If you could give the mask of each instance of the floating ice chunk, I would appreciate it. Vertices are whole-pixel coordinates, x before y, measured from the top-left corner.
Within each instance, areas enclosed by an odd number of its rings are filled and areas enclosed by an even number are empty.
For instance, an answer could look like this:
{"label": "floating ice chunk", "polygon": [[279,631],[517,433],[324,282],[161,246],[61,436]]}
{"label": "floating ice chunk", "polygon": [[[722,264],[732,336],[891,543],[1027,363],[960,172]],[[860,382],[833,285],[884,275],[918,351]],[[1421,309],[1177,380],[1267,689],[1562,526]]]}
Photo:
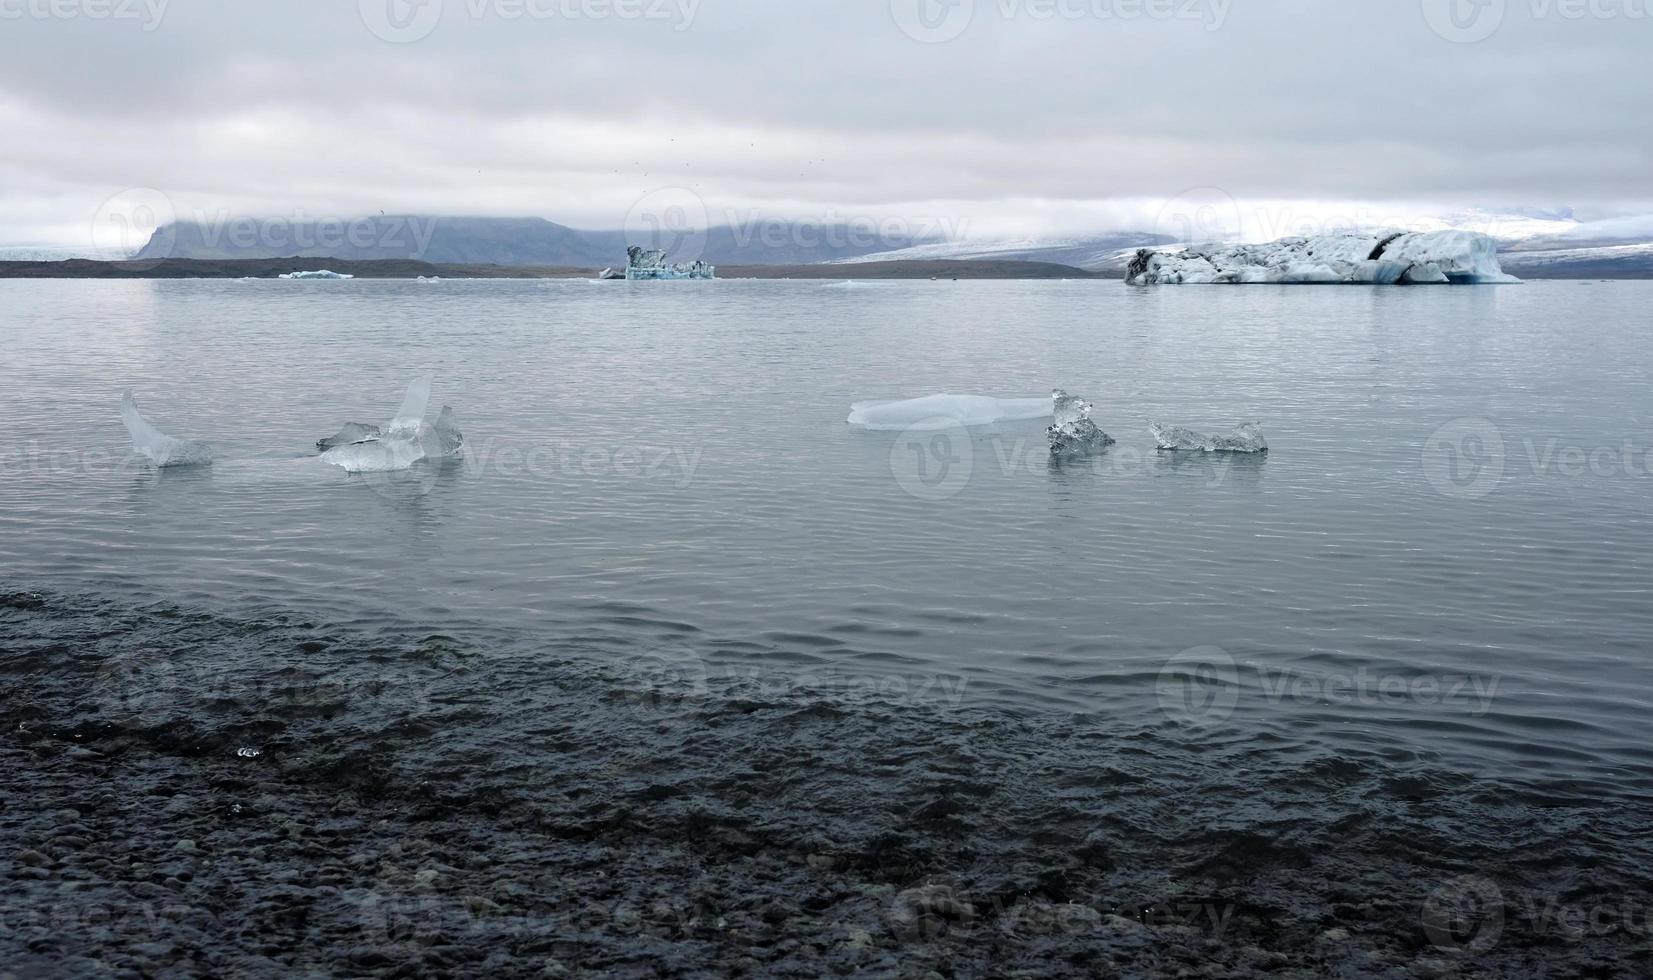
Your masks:
{"label": "floating ice chunk", "polygon": [[346,423],[336,435],[318,441],[317,446],[320,451],[325,452],[333,448],[378,437],[381,433],[380,427],[361,423]]}
{"label": "floating ice chunk", "polygon": [[346,280],[353,279],[354,275],[346,274],[341,274],[328,270],[316,270],[314,271],[298,271],[280,275],[279,278],[285,280]]}
{"label": "floating ice chunk", "polygon": [[1248,453],[1262,453],[1268,451],[1268,446],[1259,422],[1244,422],[1229,433],[1211,435],[1178,426],[1167,426],[1150,420],[1149,427],[1160,450]]}
{"label": "floating ice chunk", "polygon": [[[335,436],[317,443],[323,450],[322,461],[342,468],[351,473],[388,472],[407,469],[421,460],[454,456],[463,449],[463,437],[451,408],[445,405],[435,424],[423,422],[433,379],[428,375],[417,380],[410,386],[396,415],[382,428],[353,423],[348,424]],[[352,435],[361,435],[360,439],[347,439]]]}
{"label": "floating ice chunk", "polygon": [[213,457],[210,448],[203,444],[181,440],[161,433],[143,419],[137,407],[132,392],[122,394],[121,418],[131,437],[135,451],[145,456],[157,467],[194,466],[212,465]]}
{"label": "floating ice chunk", "polygon": [[424,276],[415,277],[417,282],[426,283],[435,283],[443,281],[437,276],[432,276],[428,277]]}
{"label": "floating ice chunk", "polygon": [[418,438],[386,438],[380,437],[333,448],[321,455],[322,461],[342,468],[350,473],[389,472],[404,470],[427,457],[424,447]]}
{"label": "floating ice chunk", "polygon": [[1115,440],[1097,426],[1091,419],[1092,405],[1079,398],[1069,395],[1059,388],[1053,393],[1054,413],[1054,424],[1047,428],[1051,455],[1060,458],[1076,457],[1096,453],[1114,444]]}
{"label": "floating ice chunk", "polygon": [[1128,265],[1126,280],[1133,285],[1176,284],[1335,284],[1514,283],[1520,281],[1501,272],[1495,240],[1485,235],[1464,231],[1443,231],[1424,233],[1353,234],[1284,239],[1268,244],[1200,244],[1175,253],[1141,249]]}
{"label": "floating ice chunk", "polygon": [[652,250],[633,245],[628,248],[628,266],[623,277],[628,280],[660,280],[715,279],[715,267],[702,261],[671,265],[667,264],[665,250]]}
{"label": "floating ice chunk", "polygon": [[860,402],[853,405],[847,423],[871,430],[944,429],[959,426],[985,425],[1000,422],[1046,418],[1052,415],[1052,401],[1046,398],[1004,399],[982,396],[940,394],[912,400]]}

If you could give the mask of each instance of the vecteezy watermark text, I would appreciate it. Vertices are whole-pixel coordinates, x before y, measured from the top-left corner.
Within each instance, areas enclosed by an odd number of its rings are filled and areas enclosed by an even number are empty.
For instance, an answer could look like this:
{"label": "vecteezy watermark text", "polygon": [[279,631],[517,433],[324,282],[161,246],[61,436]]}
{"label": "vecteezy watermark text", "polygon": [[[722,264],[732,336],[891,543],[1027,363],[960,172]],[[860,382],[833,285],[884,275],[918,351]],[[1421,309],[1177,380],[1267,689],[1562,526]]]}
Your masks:
{"label": "vecteezy watermark text", "polygon": [[1126,22],[1151,21],[1196,23],[1208,31],[1219,31],[1227,21],[1234,0],[889,0],[892,17],[902,33],[920,43],[935,44],[953,40],[964,34],[981,11],[1005,21],[1026,21],[1033,22],[1070,21]]}
{"label": "vecteezy watermark text", "polygon": [[1377,707],[1417,706],[1442,709],[1477,717],[1487,715],[1496,699],[1500,676],[1457,673],[1381,671],[1362,666],[1346,673],[1243,666],[1222,648],[1211,646],[1188,649],[1167,661],[1155,685],[1160,707],[1169,718],[1189,724],[1214,724],[1230,718],[1243,698],[1257,698],[1274,707],[1290,704]]}
{"label": "vecteezy watermark text", "polygon": [[145,33],[155,31],[161,24],[170,0],[0,0],[0,21],[34,20],[137,21]]}
{"label": "vecteezy watermark text", "polygon": [[650,22],[669,24],[675,32],[691,28],[702,0],[357,0],[361,21],[372,34],[387,42],[405,44],[423,40],[436,30],[447,10],[472,22],[492,20],[506,23],[600,21]]}

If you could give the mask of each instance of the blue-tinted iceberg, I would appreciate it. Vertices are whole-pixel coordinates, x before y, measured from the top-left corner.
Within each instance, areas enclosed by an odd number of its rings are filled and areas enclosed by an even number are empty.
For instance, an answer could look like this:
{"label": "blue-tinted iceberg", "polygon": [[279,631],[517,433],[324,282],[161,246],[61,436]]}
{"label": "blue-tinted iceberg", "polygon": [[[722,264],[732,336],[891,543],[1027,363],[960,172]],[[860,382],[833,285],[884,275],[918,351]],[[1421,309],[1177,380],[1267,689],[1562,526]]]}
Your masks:
{"label": "blue-tinted iceberg", "polygon": [[1268,445],[1259,422],[1244,422],[1228,433],[1209,434],[1178,426],[1169,426],[1150,421],[1149,427],[1159,449],[1173,451],[1252,453],[1268,452]]}
{"label": "blue-tinted iceberg", "polygon": [[[628,280],[664,280],[715,279],[715,267],[699,260],[690,263],[671,265],[666,264],[665,251],[656,249],[650,250],[635,245],[627,249],[628,265],[624,278]],[[600,278],[609,278],[610,270],[605,270]]]}
{"label": "blue-tinted iceberg", "polygon": [[1097,453],[1114,444],[1115,440],[1097,426],[1091,419],[1092,405],[1080,398],[1072,396],[1059,389],[1053,393],[1054,417],[1053,423],[1047,430],[1051,455],[1058,458],[1071,458]]}
{"label": "blue-tinted iceberg", "polygon": [[1174,253],[1140,249],[1127,268],[1126,281],[1134,285],[1179,284],[1367,284],[1388,285],[1513,283],[1521,281],[1502,272],[1495,240],[1485,235],[1462,230],[1422,233],[1354,234],[1285,239],[1267,244],[1201,244]]}
{"label": "blue-tinted iceberg", "polygon": [[428,375],[412,384],[395,416],[382,428],[350,422],[335,436],[317,443],[323,450],[321,460],[352,473],[387,472],[407,469],[422,460],[456,456],[463,449],[463,438],[451,407],[444,406],[435,423],[425,423],[424,418],[430,397],[432,379]]}
{"label": "blue-tinted iceberg", "polygon": [[146,457],[157,467],[195,466],[211,465],[213,458],[211,449],[204,444],[182,440],[163,434],[148,423],[139,412],[132,394],[129,390],[122,397],[121,418],[131,437],[135,451]]}
{"label": "blue-tinted iceberg", "polygon": [[353,275],[337,273],[329,270],[317,270],[313,271],[300,271],[280,275],[279,279],[290,280],[345,280],[354,279]]}
{"label": "blue-tinted iceberg", "polygon": [[873,401],[853,404],[847,423],[871,430],[895,431],[913,429],[934,430],[1050,417],[1054,409],[1049,398],[1005,399],[982,396],[940,394],[906,401]]}

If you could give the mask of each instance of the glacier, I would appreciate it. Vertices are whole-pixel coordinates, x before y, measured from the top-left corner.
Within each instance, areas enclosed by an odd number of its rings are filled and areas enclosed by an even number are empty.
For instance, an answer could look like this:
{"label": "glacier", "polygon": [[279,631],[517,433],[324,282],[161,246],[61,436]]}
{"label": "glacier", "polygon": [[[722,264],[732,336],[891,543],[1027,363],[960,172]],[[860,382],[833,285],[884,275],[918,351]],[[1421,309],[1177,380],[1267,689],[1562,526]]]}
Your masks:
{"label": "glacier", "polygon": [[453,457],[463,449],[463,438],[451,406],[444,406],[435,423],[424,422],[433,380],[428,374],[410,385],[402,404],[391,420],[381,428],[354,422],[346,424],[337,435],[318,442],[323,462],[340,467],[351,473],[389,472],[407,469],[422,460]]}
{"label": "glacier", "polygon": [[163,434],[148,423],[139,411],[132,393],[128,391],[122,395],[121,418],[131,437],[135,451],[146,457],[157,467],[197,466],[211,465],[213,458],[211,449],[204,444],[182,440]]}
{"label": "glacier", "polygon": [[[630,280],[662,280],[715,279],[715,267],[702,261],[673,265],[666,264],[664,250],[643,248],[635,245],[627,249],[628,265],[623,278]],[[610,278],[610,270],[604,270],[600,278]]]}
{"label": "glacier", "polygon": [[1495,240],[1486,235],[1460,230],[1413,233],[1348,234],[1284,239],[1266,244],[1201,244],[1173,253],[1140,248],[1127,266],[1126,281],[1132,285],[1181,284],[1371,284],[1384,285],[1516,283],[1521,281],[1501,271]]}
{"label": "glacier", "polygon": [[1054,422],[1047,430],[1052,458],[1070,458],[1093,454],[1113,445],[1115,440],[1097,426],[1090,417],[1094,406],[1057,388],[1052,395]]}
{"label": "glacier", "polygon": [[1207,434],[1179,426],[1170,426],[1150,421],[1149,427],[1159,450],[1182,451],[1247,453],[1266,453],[1269,446],[1258,422],[1243,422],[1229,433],[1217,434]]}
{"label": "glacier", "polygon": [[921,398],[899,401],[872,401],[855,403],[847,420],[848,424],[874,431],[935,430],[1050,417],[1054,411],[1050,398],[1006,399],[982,396],[939,394]]}
{"label": "glacier", "polygon": [[354,275],[337,273],[329,270],[317,270],[313,271],[303,271],[281,274],[279,278],[285,280],[346,280],[353,279]]}

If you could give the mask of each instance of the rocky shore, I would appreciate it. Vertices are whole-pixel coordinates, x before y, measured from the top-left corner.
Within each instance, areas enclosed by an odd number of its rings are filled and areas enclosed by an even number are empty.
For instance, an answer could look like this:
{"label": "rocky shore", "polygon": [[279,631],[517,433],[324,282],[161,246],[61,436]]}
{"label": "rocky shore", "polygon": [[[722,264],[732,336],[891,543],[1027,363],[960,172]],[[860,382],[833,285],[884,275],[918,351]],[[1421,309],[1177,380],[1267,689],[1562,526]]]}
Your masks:
{"label": "rocky shore", "polygon": [[1411,764],[1340,760],[1275,764],[1273,747],[1114,727],[1104,717],[1018,718],[992,712],[756,694],[734,680],[693,683],[634,665],[507,659],[447,635],[363,636],[300,619],[238,623],[167,605],[132,607],[93,598],[7,592],[0,609],[0,976],[724,976],[1226,976],[1313,977],[1644,976],[1649,974],[1649,810],[1641,802],[1592,800],[1589,787],[1529,788]]}

